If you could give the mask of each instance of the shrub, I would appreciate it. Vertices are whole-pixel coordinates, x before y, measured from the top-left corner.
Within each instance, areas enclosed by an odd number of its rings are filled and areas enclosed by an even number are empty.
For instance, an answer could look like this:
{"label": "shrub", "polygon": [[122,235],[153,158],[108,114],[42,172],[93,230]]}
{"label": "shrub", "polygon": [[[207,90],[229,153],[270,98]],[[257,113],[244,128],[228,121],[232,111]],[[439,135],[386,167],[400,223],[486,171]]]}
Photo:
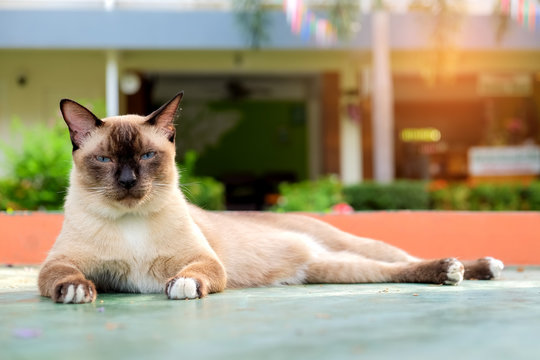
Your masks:
{"label": "shrub", "polygon": [[295,183],[283,183],[279,185],[280,198],[277,204],[270,210],[280,212],[296,211],[323,212],[329,212],[333,206],[343,201],[341,190],[341,185],[336,176],[330,176],[314,181],[306,181]]}
{"label": "shrub", "polygon": [[468,197],[469,199],[470,188],[464,184],[453,184],[431,190],[429,194],[430,198],[430,208],[436,210],[468,210],[470,209]]}
{"label": "shrub", "polygon": [[468,186],[464,184],[455,184],[439,189],[432,191],[430,195],[433,209],[448,210],[496,211],[540,210],[540,182],[533,182],[529,186],[520,184],[481,184],[473,186]]}
{"label": "shrub", "polygon": [[68,184],[68,176],[71,166],[71,144],[69,140],[69,134],[66,126],[59,122],[51,127],[40,124],[25,125],[19,120],[13,120],[11,128],[12,137],[17,144],[1,144],[0,149],[4,154],[4,162],[6,166],[6,177],[0,180],[0,209],[21,209],[34,210],[41,209],[54,210],[61,209]]}
{"label": "shrub", "polygon": [[284,184],[280,186],[281,199],[279,205],[274,207],[274,211],[328,211],[335,205],[343,201],[349,204],[356,210],[398,210],[402,209],[419,210],[425,209],[440,210],[479,211],[501,211],[540,210],[540,181],[533,182],[529,185],[513,184],[483,184],[472,186],[463,183],[449,184],[444,181],[435,181],[429,184],[421,181],[399,181],[389,184],[382,184],[371,182],[367,182],[346,186],[342,188],[335,177],[330,180],[325,179],[314,182],[307,181],[294,184]]}
{"label": "shrub", "polygon": [[526,191],[528,200],[529,208],[529,210],[533,210],[540,211],[540,181],[538,181],[531,184]]}
{"label": "shrub", "polygon": [[521,185],[499,185],[481,184],[471,188],[468,199],[469,207],[470,210],[480,210],[487,211],[494,210],[498,211],[505,210],[509,211],[516,210],[521,210],[524,206],[523,192],[525,188]]}
{"label": "shrub", "polygon": [[225,189],[223,184],[211,177],[199,177],[194,175],[193,172],[197,159],[197,154],[193,151],[188,151],[185,155],[183,164],[179,164],[181,171],[181,177],[180,181],[182,191],[188,200],[189,201],[194,204],[208,210],[225,210],[225,195],[224,197]]}
{"label": "shrub", "polygon": [[344,187],[343,192],[345,200],[348,203],[356,210],[388,210],[411,209],[419,210],[429,208],[429,196],[425,182],[411,181],[397,181],[390,184],[381,184],[373,182],[366,182]]}

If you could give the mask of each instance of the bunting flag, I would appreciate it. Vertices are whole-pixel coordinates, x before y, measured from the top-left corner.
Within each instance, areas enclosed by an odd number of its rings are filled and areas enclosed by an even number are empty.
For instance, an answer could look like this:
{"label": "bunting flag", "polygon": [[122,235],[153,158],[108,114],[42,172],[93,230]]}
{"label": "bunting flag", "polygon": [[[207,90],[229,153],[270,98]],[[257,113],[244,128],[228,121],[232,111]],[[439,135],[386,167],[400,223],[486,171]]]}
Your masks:
{"label": "bunting flag", "polygon": [[286,14],[286,19],[290,26],[292,32],[300,37],[303,41],[308,41],[314,39],[319,44],[328,44],[336,40],[337,34],[335,27],[326,19],[316,14],[307,8],[302,0],[283,0],[283,10]]}
{"label": "bunting flag", "polygon": [[510,11],[510,0],[501,0],[501,10],[503,13],[508,14]]}
{"label": "bunting flag", "polygon": [[535,29],[535,24],[536,18],[538,15],[539,14],[538,9],[536,9],[535,3],[532,1],[530,1],[529,6],[529,20],[528,22],[529,30],[534,31]]}
{"label": "bunting flag", "polygon": [[500,9],[502,13],[509,16],[513,19],[517,21],[522,26],[527,28],[531,31],[535,31],[537,24],[540,24],[540,6],[536,4],[536,0],[500,0]]}

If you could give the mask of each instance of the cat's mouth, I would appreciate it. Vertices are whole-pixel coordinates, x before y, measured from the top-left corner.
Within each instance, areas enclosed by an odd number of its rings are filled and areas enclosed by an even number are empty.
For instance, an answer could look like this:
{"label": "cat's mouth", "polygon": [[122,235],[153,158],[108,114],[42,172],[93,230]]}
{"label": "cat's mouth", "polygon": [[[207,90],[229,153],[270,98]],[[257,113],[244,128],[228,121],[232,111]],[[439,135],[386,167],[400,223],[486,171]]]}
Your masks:
{"label": "cat's mouth", "polygon": [[115,196],[113,197],[116,202],[124,206],[129,207],[133,207],[139,204],[143,200],[147,193],[144,189],[139,189],[135,190],[133,189],[127,190],[123,189],[116,192]]}

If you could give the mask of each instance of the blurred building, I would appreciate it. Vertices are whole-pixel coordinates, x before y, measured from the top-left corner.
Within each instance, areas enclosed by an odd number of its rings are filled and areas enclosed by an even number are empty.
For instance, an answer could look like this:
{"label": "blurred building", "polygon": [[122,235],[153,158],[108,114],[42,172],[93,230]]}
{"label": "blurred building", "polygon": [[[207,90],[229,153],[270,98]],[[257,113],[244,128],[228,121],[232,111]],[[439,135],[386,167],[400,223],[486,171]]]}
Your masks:
{"label": "blurred building", "polygon": [[[396,178],[463,180],[472,177],[491,176],[489,159],[508,155],[471,152],[472,147],[515,146],[529,145],[531,151],[512,156],[534,159],[540,138],[540,31],[531,31],[511,21],[498,42],[496,18],[489,13],[472,13],[462,19],[449,46],[440,48],[433,38],[438,20],[421,13],[396,11],[390,14],[388,39],[392,84],[393,119],[389,119],[392,144],[377,144],[372,137],[372,17],[368,12],[359,16],[358,30],[350,40],[336,41],[322,46],[292,33],[278,0],[269,16],[268,39],[259,50],[251,49],[229,1],[191,0],[165,1],[123,0],[53,1],[0,1],[0,137],[7,140],[10,120],[16,116],[27,122],[52,122],[59,118],[58,101],[66,97],[91,103],[107,102],[107,113],[148,113],[182,89],[185,93],[182,118],[179,122],[179,154],[194,148],[199,154],[197,173],[218,177],[251,202],[255,187],[263,192],[270,192],[279,181],[307,179],[330,173],[338,174],[347,183],[373,178],[373,150],[379,147],[393,148],[393,167]],[[512,157],[509,162],[498,175],[512,175]],[[533,168],[521,173],[537,177]]]}

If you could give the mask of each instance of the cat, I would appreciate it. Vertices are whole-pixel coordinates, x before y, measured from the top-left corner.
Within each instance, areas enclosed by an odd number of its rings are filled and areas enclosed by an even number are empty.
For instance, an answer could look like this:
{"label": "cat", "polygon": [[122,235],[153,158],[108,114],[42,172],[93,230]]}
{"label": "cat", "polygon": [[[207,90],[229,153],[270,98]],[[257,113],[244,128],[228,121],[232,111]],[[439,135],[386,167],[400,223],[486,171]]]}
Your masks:
{"label": "cat", "polygon": [[169,299],[192,299],[233,288],[312,283],[351,283],[402,282],[458,285],[463,279],[491,279],[499,276],[503,268],[503,262],[490,257],[463,263],[454,258],[422,260],[386,243],[349,234],[319,220],[304,215],[257,212],[209,212],[188,203],[179,188],[179,178],[175,162],[175,120],[183,96],[182,92],[148,116],[126,115],[100,119],[83,106],[66,98],[60,102],[61,113],[69,129],[73,150],[73,164],[68,192],[65,202],[65,217],[61,231],[41,268],[38,279],[40,293],[58,303],[86,303],[95,301],[98,292],[165,293]]}

